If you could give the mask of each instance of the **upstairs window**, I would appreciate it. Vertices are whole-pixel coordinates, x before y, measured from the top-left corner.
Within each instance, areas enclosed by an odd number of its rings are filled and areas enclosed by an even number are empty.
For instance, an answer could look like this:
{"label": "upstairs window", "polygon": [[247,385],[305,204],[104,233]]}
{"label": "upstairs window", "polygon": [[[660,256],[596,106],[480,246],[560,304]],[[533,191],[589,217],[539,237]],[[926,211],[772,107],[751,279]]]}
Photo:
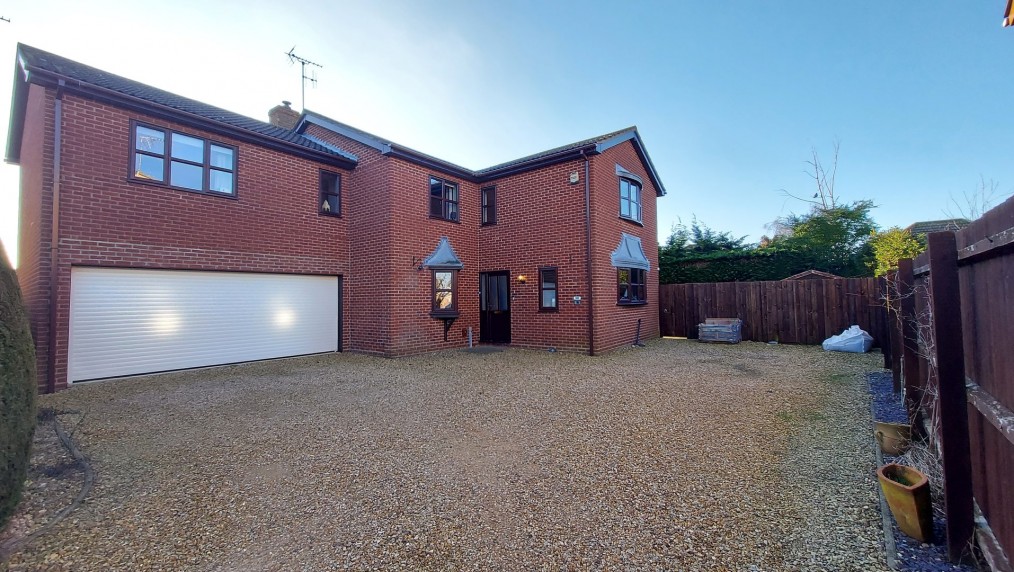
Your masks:
{"label": "upstairs window", "polygon": [[185,134],[134,122],[132,129],[132,167],[130,178],[134,180],[160,184],[179,189],[204,193],[234,196],[236,187],[236,148]]}
{"label": "upstairs window", "polygon": [[540,276],[540,311],[547,312],[553,312],[558,311],[558,292],[557,269],[552,267],[547,268],[541,268],[539,272]]}
{"label": "upstairs window", "polygon": [[340,185],[341,180],[339,174],[322,170],[320,171],[319,188],[319,214],[341,217]]}
{"label": "upstairs window", "polygon": [[624,305],[633,305],[646,304],[645,270],[636,268],[617,268],[618,278],[617,303]]}
{"label": "upstairs window", "polygon": [[496,202],[496,186],[492,187],[486,187],[481,190],[482,216],[482,225],[494,225],[497,223]]}
{"label": "upstairs window", "polygon": [[431,315],[439,317],[444,316],[453,317],[458,315],[456,295],[456,279],[457,271],[449,269],[435,269],[432,273],[433,278],[432,287],[432,302]]}
{"label": "upstairs window", "polygon": [[433,177],[430,177],[430,193],[429,198],[430,202],[429,213],[431,218],[436,218],[455,222],[459,222],[459,193],[458,184]]}
{"label": "upstairs window", "polygon": [[620,204],[620,217],[640,223],[642,221],[641,212],[641,186],[638,182],[625,178],[619,178]]}

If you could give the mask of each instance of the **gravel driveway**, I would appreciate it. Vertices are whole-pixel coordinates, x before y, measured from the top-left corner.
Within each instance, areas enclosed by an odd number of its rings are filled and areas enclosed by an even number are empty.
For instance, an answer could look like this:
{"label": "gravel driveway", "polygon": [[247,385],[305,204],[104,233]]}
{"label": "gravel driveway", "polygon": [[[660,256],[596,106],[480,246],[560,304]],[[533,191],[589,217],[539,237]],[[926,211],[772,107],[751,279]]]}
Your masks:
{"label": "gravel driveway", "polygon": [[336,354],[82,385],[42,399],[42,405],[63,411],[60,417],[99,475],[93,493],[69,518],[10,561],[11,570],[327,570],[332,569],[635,570],[882,570],[883,561],[865,372],[880,366],[880,355],[825,354],[819,348],[748,343],[725,346],[667,339],[597,357],[513,349],[488,355],[455,351],[398,359]]}

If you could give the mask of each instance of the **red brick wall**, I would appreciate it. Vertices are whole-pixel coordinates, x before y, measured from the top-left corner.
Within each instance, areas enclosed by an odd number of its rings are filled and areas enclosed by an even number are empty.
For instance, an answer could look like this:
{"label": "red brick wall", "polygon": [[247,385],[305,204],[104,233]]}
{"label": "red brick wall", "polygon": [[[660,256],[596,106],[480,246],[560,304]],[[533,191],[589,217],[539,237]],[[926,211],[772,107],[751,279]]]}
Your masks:
{"label": "red brick wall", "polygon": [[[347,310],[352,336],[349,349],[390,356],[405,355],[467,345],[466,328],[471,327],[478,340],[478,228],[480,219],[478,189],[473,183],[398,159],[381,155],[378,150],[316,125],[310,125],[305,132],[357,155],[360,162],[351,175],[354,186],[348,198],[352,273],[350,277],[351,307]],[[447,237],[464,267],[458,274],[458,317],[443,341],[443,322],[430,316],[432,274],[428,269],[418,270],[419,265],[437,246],[442,235]],[[431,175],[459,184],[459,223],[429,218],[429,179]]]}
{"label": "red brick wall", "polygon": [[39,389],[45,391],[48,372],[49,325],[49,289],[52,198],[52,154],[53,96],[41,87],[30,84],[21,150],[20,169],[21,182],[18,263],[17,274],[30,321],[32,334],[36,345]]}
{"label": "red brick wall", "polygon": [[[480,271],[510,270],[512,345],[527,347],[553,347],[563,350],[587,350],[588,289],[586,285],[586,246],[584,195],[584,161],[576,160],[503,178],[479,187],[496,186],[497,224],[479,228]],[[540,312],[539,267],[555,266],[558,270],[558,312]],[[577,171],[581,180],[574,185],[569,182],[570,173]],[[516,278],[521,274],[529,278],[526,284],[520,284]],[[582,296],[583,302],[576,306],[572,301],[573,296]]]}
{"label": "red brick wall", "polygon": [[[350,174],[335,167],[272,151],[171,122],[131,113],[67,94],[63,103],[62,174],[60,220],[59,274],[57,292],[56,386],[65,386],[69,315],[70,269],[73,264],[174,269],[194,269],[338,275],[348,275],[347,219],[318,215],[317,206],[319,168],[340,172],[346,187]],[[237,146],[237,199],[216,197],[128,181],[130,123],[132,119]],[[347,347],[350,333],[344,327],[343,346]],[[343,305],[350,306],[347,293]]]}
{"label": "red brick wall", "polygon": [[[642,319],[642,338],[658,337],[658,284],[655,191],[629,141],[591,159],[593,290],[585,282],[584,161],[577,160],[496,180],[498,224],[480,227],[480,185],[380,154],[377,150],[312,124],[306,132],[358,155],[360,165],[351,172],[68,95],[63,106],[61,218],[57,290],[56,386],[65,387],[71,266],[79,265],[344,275],[344,349],[393,356],[464,346],[468,327],[479,337],[478,278],[482,271],[511,270],[513,345],[587,351],[588,294],[594,294],[595,350],[599,353],[631,342],[638,317]],[[52,147],[43,134],[52,133],[53,93],[31,86],[22,157],[22,214],[19,275],[40,352],[40,384],[45,384],[48,311],[48,256]],[[237,193],[235,200],[128,181],[131,118],[238,147]],[[458,275],[457,302],[459,314],[444,342],[443,321],[431,317],[431,271],[417,269],[445,235],[465,265]],[[616,271],[609,261],[623,231],[639,237],[653,267],[648,274],[648,305],[636,307],[616,306]],[[619,219],[616,163],[643,177],[643,226]],[[459,183],[460,223],[429,218],[428,189],[431,175]],[[322,168],[342,173],[342,218],[317,215],[318,170]],[[539,313],[539,267],[558,268],[559,312]],[[516,281],[520,273],[530,277],[526,285]],[[571,184],[568,176],[576,171],[580,182]],[[582,296],[582,305],[572,304],[572,296]]]}
{"label": "red brick wall", "polygon": [[[658,277],[658,253],[656,207],[656,191],[631,142],[624,142],[592,158],[592,209],[595,352],[604,352],[633,342],[638,318],[642,319],[641,338],[646,339],[659,337]],[[642,306],[621,306],[616,304],[616,269],[611,265],[610,256],[619,244],[623,232],[639,237],[645,254],[652,265],[646,276],[647,304]],[[643,184],[641,194],[643,226],[619,218],[619,183],[615,168],[616,164],[641,177]]]}
{"label": "red brick wall", "polygon": [[[392,208],[391,271],[388,283],[377,287],[390,289],[392,318],[392,338],[388,354],[401,355],[467,345],[467,336],[462,332],[471,326],[476,340],[478,335],[478,282],[479,262],[477,233],[480,219],[478,189],[476,184],[398,159],[388,159],[391,163],[391,185],[389,190],[394,201]],[[432,272],[428,269],[418,270],[419,263],[432,253],[445,235],[464,266],[457,276],[457,305],[459,316],[448,333],[447,342],[443,340],[443,321],[431,317]],[[429,181],[431,175],[458,184],[460,223],[429,218]]]}
{"label": "red brick wall", "polygon": [[348,240],[345,248],[353,270],[346,279],[345,284],[348,302],[345,311],[349,344],[345,346],[347,350],[375,354],[386,354],[391,335],[391,298],[388,289],[378,289],[376,284],[384,284],[391,272],[391,250],[393,246],[390,240],[393,198],[389,191],[390,167],[388,160],[375,149],[311,123],[305,133],[335,145],[357,156],[359,164],[343,181],[343,216],[348,225]]}

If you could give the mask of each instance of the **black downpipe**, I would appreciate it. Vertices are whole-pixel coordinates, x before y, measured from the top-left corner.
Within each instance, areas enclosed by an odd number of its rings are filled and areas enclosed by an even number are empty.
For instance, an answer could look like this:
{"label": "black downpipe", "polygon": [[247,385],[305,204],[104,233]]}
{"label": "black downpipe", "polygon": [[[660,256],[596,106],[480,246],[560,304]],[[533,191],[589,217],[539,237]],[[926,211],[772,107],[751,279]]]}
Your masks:
{"label": "black downpipe", "polygon": [[589,160],[584,150],[581,150],[581,156],[584,160],[584,188],[585,210],[586,238],[586,265],[588,292],[587,295],[588,321],[588,340],[589,344],[588,355],[595,356],[594,343],[593,289],[592,252],[591,240],[592,236],[590,206],[590,201]]}
{"label": "black downpipe", "polygon": [[48,337],[46,393],[54,393],[56,388],[56,345],[58,267],[59,220],[61,165],[62,113],[62,100],[65,84],[64,80],[59,80],[54,105],[54,120],[52,204],[50,256]]}

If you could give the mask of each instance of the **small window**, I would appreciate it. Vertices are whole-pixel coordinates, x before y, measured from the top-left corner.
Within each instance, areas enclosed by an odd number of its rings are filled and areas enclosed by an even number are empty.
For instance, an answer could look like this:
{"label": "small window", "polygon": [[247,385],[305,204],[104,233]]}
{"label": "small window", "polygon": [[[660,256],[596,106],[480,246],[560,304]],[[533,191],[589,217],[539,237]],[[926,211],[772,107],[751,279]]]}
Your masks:
{"label": "small window", "polygon": [[618,304],[634,305],[646,303],[645,270],[634,268],[617,268],[618,276],[618,287],[617,300]]}
{"label": "small window", "polygon": [[456,270],[442,269],[435,269],[432,274],[433,278],[433,291],[431,314],[437,316],[457,316],[458,313],[456,303]]}
{"label": "small window", "polygon": [[557,268],[540,268],[540,311],[558,311],[558,293]]}
{"label": "small window", "polygon": [[175,188],[203,193],[235,195],[236,151],[234,147],[214,143],[201,138],[134,122],[132,133],[133,145],[131,179],[162,184]]}
{"label": "small window", "polygon": [[340,183],[340,175],[336,173],[325,171],[320,171],[319,188],[319,213],[332,216],[341,216]]}
{"label": "small window", "polygon": [[641,188],[640,184],[632,180],[624,178],[619,178],[620,202],[620,217],[639,222],[642,220],[641,213]]}
{"label": "small window", "polygon": [[458,184],[433,177],[430,177],[430,217],[456,222],[459,221],[459,215]]}
{"label": "small window", "polygon": [[494,225],[497,223],[496,202],[496,187],[486,187],[481,190],[482,214],[482,225]]}

